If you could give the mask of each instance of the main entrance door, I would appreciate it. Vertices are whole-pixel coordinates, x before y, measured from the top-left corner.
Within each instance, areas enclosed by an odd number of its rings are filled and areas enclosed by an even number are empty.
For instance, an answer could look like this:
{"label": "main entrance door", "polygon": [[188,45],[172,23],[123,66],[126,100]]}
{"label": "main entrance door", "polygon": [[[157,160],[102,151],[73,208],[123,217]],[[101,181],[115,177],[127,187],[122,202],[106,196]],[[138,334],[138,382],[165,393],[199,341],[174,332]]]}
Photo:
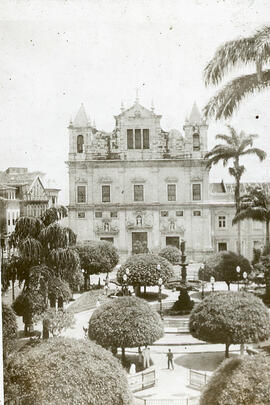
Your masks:
{"label": "main entrance door", "polygon": [[132,232],[132,252],[135,253],[142,253],[147,252],[148,243],[147,236],[147,232]]}
{"label": "main entrance door", "polygon": [[178,248],[178,249],[180,248],[179,243],[179,237],[166,237],[166,246],[174,246]]}

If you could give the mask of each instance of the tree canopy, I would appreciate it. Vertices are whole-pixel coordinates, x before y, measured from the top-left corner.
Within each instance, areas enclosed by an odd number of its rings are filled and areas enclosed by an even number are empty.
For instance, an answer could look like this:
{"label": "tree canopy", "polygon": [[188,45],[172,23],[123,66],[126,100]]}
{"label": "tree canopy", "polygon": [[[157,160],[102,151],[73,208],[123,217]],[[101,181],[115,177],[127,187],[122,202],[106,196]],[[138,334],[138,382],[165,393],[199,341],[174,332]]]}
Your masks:
{"label": "tree canopy", "polygon": [[151,344],[155,341],[163,336],[164,331],[162,322],[158,313],[145,301],[136,297],[121,297],[105,303],[95,310],[90,319],[89,324],[89,338],[95,341],[102,346],[107,348],[111,347],[116,348],[136,347]]}
{"label": "tree canopy", "polygon": [[189,323],[190,333],[196,338],[211,343],[220,343],[226,345],[226,355],[228,358],[228,351],[230,344],[240,344],[257,342],[266,340],[270,335],[270,317],[268,309],[259,298],[250,293],[242,292],[236,292],[229,291],[223,292],[212,293],[194,307],[191,313]]}
{"label": "tree canopy", "polygon": [[158,255],[152,254],[137,254],[132,256],[131,256],[126,260],[125,264],[120,267],[117,273],[117,278],[118,282],[123,283],[123,276],[125,273],[127,268],[129,269],[129,273],[127,276],[127,284],[134,286],[151,286],[158,285],[159,278],[162,278],[163,284],[166,284],[173,275],[173,269],[171,264],[164,258]]}
{"label": "tree canopy", "polygon": [[254,69],[254,73],[234,78],[219,90],[210,100],[204,109],[205,115],[209,117],[212,116],[216,119],[229,118],[237,108],[242,101],[249,95],[263,90],[269,87],[270,83],[270,70],[265,68],[269,62],[270,52],[269,40],[270,38],[270,26],[268,25],[258,30],[251,36],[229,41],[219,47],[213,57],[207,65],[204,72],[206,85],[218,85],[227,74],[232,70],[241,66],[251,65]]}
{"label": "tree canopy", "polygon": [[[250,275],[251,270],[251,266],[248,260],[241,255],[237,255],[236,253],[228,251],[222,251],[211,256],[206,262],[204,269],[201,268],[198,275],[200,280],[209,281],[211,276],[215,277],[215,281],[225,281],[229,288],[231,282],[236,281],[243,278],[243,273],[245,272]],[[237,265],[240,267],[240,273],[238,274],[236,270]]]}
{"label": "tree canopy", "polygon": [[108,351],[90,341],[59,338],[55,338],[39,343],[32,347],[27,347],[12,357],[8,366],[9,376],[9,383],[6,387],[6,399],[14,400],[20,397],[23,405],[40,404],[57,405],[61,404],[74,405],[89,404],[102,405],[106,404],[111,405],[129,405],[132,401],[126,375],[119,363]]}
{"label": "tree canopy", "polygon": [[264,405],[269,403],[270,381],[269,377],[270,373],[270,361],[269,357],[261,355],[257,355],[255,356],[249,356],[233,358],[224,361],[214,373],[204,389],[200,399],[200,405],[222,405],[226,404],[235,405]]}
{"label": "tree canopy", "polygon": [[77,250],[80,258],[81,266],[89,275],[94,274],[98,274],[102,272],[111,272],[117,264],[119,260],[119,256],[116,249],[113,244],[105,241],[101,241],[97,242],[93,241],[89,245],[85,246],[77,246]]}
{"label": "tree canopy", "polygon": [[7,305],[3,303],[2,304],[2,330],[3,350],[3,354],[4,360],[8,353],[12,348],[13,344],[12,343],[15,339],[17,335],[17,328],[16,317],[12,308]]}
{"label": "tree canopy", "polygon": [[160,250],[159,255],[167,260],[172,264],[174,264],[180,262],[181,258],[181,253],[179,249],[177,247],[173,246],[166,246],[166,247]]}
{"label": "tree canopy", "polygon": [[[223,141],[225,143],[218,144],[205,154],[206,163],[206,167],[210,168],[220,162],[223,162],[223,166],[227,166],[228,162],[232,161],[233,165],[229,169],[229,174],[234,177],[235,181],[234,200],[235,198],[236,213],[238,213],[240,209],[240,182],[246,166],[240,164],[240,157],[248,155],[256,155],[262,162],[266,157],[266,152],[258,148],[253,147],[253,143],[257,135],[253,134],[245,134],[242,130],[239,134],[231,125],[227,125],[230,134],[220,134],[216,135],[216,139]],[[241,240],[240,223],[237,228],[238,234],[238,254],[241,254]]]}

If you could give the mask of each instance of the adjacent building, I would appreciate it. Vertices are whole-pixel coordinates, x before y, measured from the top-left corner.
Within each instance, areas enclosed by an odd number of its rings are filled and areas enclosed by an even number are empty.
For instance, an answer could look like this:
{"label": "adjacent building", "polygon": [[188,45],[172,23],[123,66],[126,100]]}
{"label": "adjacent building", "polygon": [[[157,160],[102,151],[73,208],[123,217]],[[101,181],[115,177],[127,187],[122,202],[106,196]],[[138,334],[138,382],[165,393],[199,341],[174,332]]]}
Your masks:
{"label": "adjacent building", "polygon": [[[162,116],[155,113],[153,105],[149,110],[142,106],[137,98],[133,106],[128,109],[121,108],[120,114],[115,117],[115,129],[109,133],[98,130],[88,119],[82,104],[73,122],[69,126],[69,153],[67,162],[69,170],[69,225],[77,233],[79,241],[86,243],[91,240],[104,240],[114,243],[123,257],[131,253],[138,242],[153,251],[168,245],[174,245],[179,247],[181,239],[185,239],[187,253],[190,259],[202,260],[215,251],[224,250],[236,250],[236,227],[231,226],[234,213],[233,186],[225,184],[209,184],[209,171],[206,167],[204,156],[207,151],[207,135],[208,125],[202,118],[195,103],[183,127],[183,134],[175,129],[168,131],[163,130],[161,124]],[[243,225],[244,230],[243,243],[243,253],[247,254],[253,246],[260,244],[264,238],[264,228],[246,221]]]}

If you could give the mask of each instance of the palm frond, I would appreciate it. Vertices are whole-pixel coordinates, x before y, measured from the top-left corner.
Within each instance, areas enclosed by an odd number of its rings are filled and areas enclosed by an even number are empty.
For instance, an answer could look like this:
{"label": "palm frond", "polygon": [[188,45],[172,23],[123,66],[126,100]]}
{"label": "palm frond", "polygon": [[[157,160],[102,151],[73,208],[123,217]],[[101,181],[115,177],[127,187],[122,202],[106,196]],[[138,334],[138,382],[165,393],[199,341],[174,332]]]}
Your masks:
{"label": "palm frond", "polygon": [[75,249],[69,248],[57,248],[59,249],[54,249],[49,253],[48,262],[51,267],[59,269],[63,269],[67,268],[71,270],[79,268],[78,267],[80,262],[78,253],[77,253]]}
{"label": "palm frond", "polygon": [[20,239],[26,238],[28,237],[37,238],[44,226],[41,220],[38,218],[27,216],[21,216],[23,217],[19,217],[16,223],[15,228],[15,237],[19,238]]}
{"label": "palm frond", "polygon": [[214,56],[211,60],[207,65],[204,71],[205,86],[208,86],[209,84],[216,85],[222,80],[225,74],[229,72],[232,68],[236,67],[241,64],[245,65],[251,62],[255,62],[256,59],[255,39],[253,35],[252,37],[244,38],[227,42],[220,47],[219,47]]}
{"label": "palm frond", "polygon": [[206,118],[215,117],[216,121],[222,118],[228,119],[238,107],[241,102],[248,96],[257,92],[264,90],[270,86],[270,71],[269,69],[262,72],[262,78],[259,82],[258,79],[257,74],[253,74],[242,76],[232,80],[227,84],[220,90],[219,90],[215,96],[211,98],[207,105],[204,107],[203,112]]}
{"label": "palm frond", "polygon": [[247,150],[242,152],[241,155],[255,155],[261,160],[259,161],[263,161],[266,157],[267,156],[266,152],[258,148],[251,148]]}
{"label": "palm frond", "polygon": [[19,242],[19,246],[18,247],[20,252],[23,259],[31,263],[38,263],[41,257],[42,252],[42,248],[41,243],[37,240],[31,237],[28,237]]}
{"label": "palm frond", "polygon": [[234,141],[232,137],[233,136],[231,136],[224,134],[218,134],[215,137],[216,139],[220,139],[225,141],[229,146],[234,146]]}
{"label": "palm frond", "polygon": [[58,206],[60,207],[52,207],[48,209],[41,215],[41,219],[45,226],[47,226],[53,223],[54,222],[58,221],[62,218],[67,217],[67,208],[63,206]]}
{"label": "palm frond", "polygon": [[264,209],[260,207],[248,207],[247,209],[241,210],[237,213],[233,219],[232,223],[234,224],[243,220],[248,219],[252,219],[261,222],[265,222],[266,218],[266,213]]}
{"label": "palm frond", "polygon": [[256,35],[255,36],[255,42],[256,50],[261,62],[266,63],[268,63],[270,58],[270,26],[264,26],[264,27],[257,31]]}

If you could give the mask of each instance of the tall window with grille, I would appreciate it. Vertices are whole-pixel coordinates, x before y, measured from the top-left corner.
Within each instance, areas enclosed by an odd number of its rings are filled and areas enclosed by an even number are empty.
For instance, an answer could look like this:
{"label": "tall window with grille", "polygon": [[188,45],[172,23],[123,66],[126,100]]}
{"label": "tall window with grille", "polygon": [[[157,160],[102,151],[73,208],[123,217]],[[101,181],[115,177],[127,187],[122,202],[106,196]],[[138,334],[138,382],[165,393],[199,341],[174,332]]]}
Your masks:
{"label": "tall window with grille", "polygon": [[134,185],[134,201],[144,201],[144,186],[142,185]]}
{"label": "tall window with grille", "polygon": [[197,183],[198,184],[192,184],[192,200],[195,201],[200,201],[201,199],[201,184]]}
{"label": "tall window with grille", "polygon": [[110,202],[110,186],[108,185],[103,185],[102,188],[102,202]]}
{"label": "tall window with grille", "polygon": [[218,227],[221,228],[226,228],[226,216],[221,215],[221,216],[218,217]]}
{"label": "tall window with grille", "polygon": [[86,186],[77,186],[77,202],[80,203],[86,203]]}
{"label": "tall window with grille", "polygon": [[150,148],[149,135],[149,129],[134,129],[136,130],[131,129],[127,129],[127,149],[148,149]]}
{"label": "tall window with grille", "polygon": [[176,184],[168,184],[167,187],[167,193],[168,201],[176,201]]}

